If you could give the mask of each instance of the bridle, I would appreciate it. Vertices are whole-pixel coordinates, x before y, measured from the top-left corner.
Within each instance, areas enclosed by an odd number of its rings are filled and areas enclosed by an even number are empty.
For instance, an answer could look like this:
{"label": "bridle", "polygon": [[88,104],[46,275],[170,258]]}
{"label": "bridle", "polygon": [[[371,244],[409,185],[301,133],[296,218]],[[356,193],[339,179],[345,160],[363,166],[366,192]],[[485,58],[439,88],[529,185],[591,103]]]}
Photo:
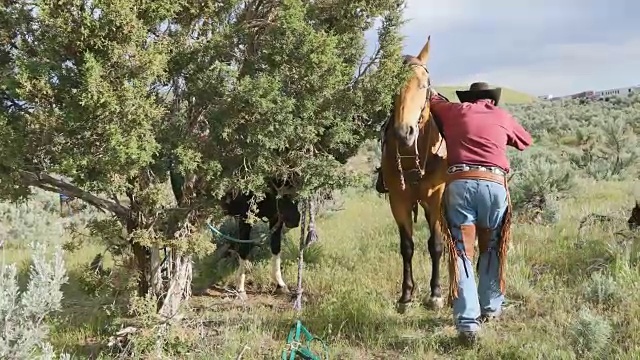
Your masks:
{"label": "bridle", "polygon": [[[411,183],[414,184],[418,182],[425,174],[426,165],[429,153],[426,153],[422,162],[420,160],[420,154],[418,146],[419,133],[415,139],[413,144],[414,154],[408,155],[401,155],[397,140],[396,143],[395,150],[397,168],[400,174],[400,183],[402,191],[406,188],[405,179],[405,174],[410,175]],[[424,111],[429,103],[430,96],[432,95],[432,90],[430,74],[425,65],[421,64],[415,64],[409,63],[410,68],[418,66],[425,70],[428,76],[427,81],[427,90],[425,100],[420,111],[420,117],[417,124],[418,129],[425,124],[425,118]],[[402,166],[402,158],[414,158],[416,167],[405,171]],[[427,134],[427,139],[430,138],[432,128],[430,127]]]}

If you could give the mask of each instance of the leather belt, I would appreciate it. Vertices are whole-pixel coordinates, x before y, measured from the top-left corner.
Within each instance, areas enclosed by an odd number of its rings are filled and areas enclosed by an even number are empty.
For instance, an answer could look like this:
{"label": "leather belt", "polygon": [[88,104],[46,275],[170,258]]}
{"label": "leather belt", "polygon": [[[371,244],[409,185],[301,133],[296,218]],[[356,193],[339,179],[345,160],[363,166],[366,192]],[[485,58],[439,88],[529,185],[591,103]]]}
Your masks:
{"label": "leather belt", "polygon": [[447,171],[450,174],[463,171],[467,171],[474,170],[490,172],[499,175],[506,176],[507,174],[505,171],[498,167],[494,167],[475,165],[460,164],[456,164],[449,167]]}

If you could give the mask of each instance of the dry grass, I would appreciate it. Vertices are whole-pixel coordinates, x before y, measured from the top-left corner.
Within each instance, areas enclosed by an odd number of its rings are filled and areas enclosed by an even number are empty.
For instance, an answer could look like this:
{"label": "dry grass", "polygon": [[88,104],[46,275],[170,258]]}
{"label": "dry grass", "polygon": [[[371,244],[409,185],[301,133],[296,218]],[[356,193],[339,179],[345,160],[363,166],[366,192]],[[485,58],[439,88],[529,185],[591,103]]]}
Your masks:
{"label": "dry grass", "polygon": [[[576,196],[561,205],[561,222],[553,226],[515,225],[508,269],[508,301],[505,316],[500,322],[484,326],[481,343],[474,350],[456,346],[451,309],[432,311],[416,306],[402,316],[394,311],[394,303],[400,292],[401,263],[397,230],[385,199],[375,195],[372,191],[346,193],[345,209],[319,220],[320,244],[311,250],[305,276],[306,301],[300,319],[312,332],[328,341],[333,359],[510,359],[635,358],[640,357],[640,297],[635,243],[623,245],[613,232],[624,227],[625,214],[632,205],[633,184],[581,182],[574,192]],[[278,359],[288,331],[296,316],[291,310],[288,300],[269,294],[269,264],[267,259],[256,262],[249,276],[255,292],[247,304],[224,294],[209,290],[193,297],[190,319],[166,349],[176,352],[171,358],[210,359],[233,359],[247,346],[242,359]],[[104,344],[113,330],[100,306],[109,304],[109,300],[88,298],[74,283],[74,272],[98,251],[98,247],[89,247],[68,256],[72,282],[65,289],[65,311],[56,321],[52,330],[52,340],[56,348],[74,352],[78,358],[106,358],[97,344]],[[429,260],[425,242],[429,235],[422,218],[415,233],[417,253],[413,261],[418,288],[416,301],[428,296]],[[209,258],[198,262],[195,286],[197,291],[216,278],[220,285],[233,284],[232,263],[212,264]],[[295,261],[298,232],[292,231],[287,237],[283,252],[284,278],[291,287],[295,284],[296,272]],[[615,218],[613,224],[594,224],[579,235],[578,222],[589,213],[607,214]],[[3,253],[7,261],[23,261],[26,255],[22,249],[9,246]]]}

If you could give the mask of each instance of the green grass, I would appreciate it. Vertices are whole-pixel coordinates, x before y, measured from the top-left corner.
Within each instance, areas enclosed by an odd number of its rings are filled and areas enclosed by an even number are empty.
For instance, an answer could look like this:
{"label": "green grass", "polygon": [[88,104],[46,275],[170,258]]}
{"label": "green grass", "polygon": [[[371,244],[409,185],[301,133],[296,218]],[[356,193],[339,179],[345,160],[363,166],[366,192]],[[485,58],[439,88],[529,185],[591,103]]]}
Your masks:
{"label": "green grass", "polygon": [[[500,99],[501,104],[513,104],[530,103],[538,100],[536,97],[531,95],[507,88],[502,87],[502,91],[501,100]],[[459,101],[455,93],[456,90],[467,90],[469,86],[435,86],[436,90],[441,93],[450,100],[457,102]]]}
{"label": "green grass", "polygon": [[[613,232],[625,226],[626,211],[632,206],[629,195],[634,189],[632,183],[595,182],[581,181],[574,192],[576,196],[561,204],[561,222],[552,226],[514,224],[508,270],[508,307],[502,321],[484,326],[480,344],[474,349],[463,349],[453,341],[455,333],[450,308],[433,311],[417,305],[402,315],[395,312],[394,304],[400,293],[401,265],[397,231],[386,200],[371,191],[346,193],[344,210],[318,219],[320,243],[310,249],[304,279],[306,300],[301,318],[310,331],[328,341],[333,359],[571,359],[583,353],[586,358],[605,358],[601,354],[611,354],[612,358],[633,359],[640,355],[640,291],[637,279],[640,274],[632,258],[621,252]],[[296,317],[286,299],[269,294],[269,257],[255,263],[249,275],[250,288],[260,291],[245,305],[236,299],[204,294],[193,297],[188,318],[167,348],[176,351],[172,358],[209,359],[233,359],[247,346],[242,359],[273,359],[278,357],[290,326]],[[73,352],[77,358],[96,357],[113,332],[102,306],[107,306],[111,300],[90,298],[80,290],[74,275],[100,248],[91,246],[67,256],[72,281],[65,288],[65,308],[53,324],[51,339],[56,348]],[[425,242],[429,234],[422,217],[416,226],[415,239],[414,275],[417,283],[416,303],[428,296],[430,264]],[[287,234],[283,250],[283,269],[285,280],[292,288],[295,283],[298,230]],[[201,259],[196,266],[195,287],[201,287],[217,273],[230,273],[235,263],[213,264],[210,259]],[[605,226],[596,224],[579,234],[578,222],[589,213],[609,214],[615,218],[613,225]],[[7,260],[22,261],[26,257],[21,247],[10,247],[3,252]],[[443,286],[447,285],[445,262],[442,262]],[[222,283],[233,284],[233,275],[221,278]]]}

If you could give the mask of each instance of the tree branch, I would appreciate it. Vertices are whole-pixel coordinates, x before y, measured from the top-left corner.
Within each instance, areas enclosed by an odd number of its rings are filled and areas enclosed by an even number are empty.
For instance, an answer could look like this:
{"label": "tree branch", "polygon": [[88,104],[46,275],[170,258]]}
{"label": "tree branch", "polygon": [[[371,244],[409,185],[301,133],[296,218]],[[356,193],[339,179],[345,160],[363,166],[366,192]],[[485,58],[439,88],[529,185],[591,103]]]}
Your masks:
{"label": "tree branch", "polygon": [[121,218],[126,218],[129,213],[129,209],[113,201],[98,197],[77,187],[65,181],[55,178],[48,174],[39,172],[34,172],[19,170],[18,172],[21,178],[26,185],[37,187],[47,191],[58,192],[67,196],[78,198],[103,211],[108,211]]}
{"label": "tree branch", "polygon": [[372,66],[376,63],[382,51],[382,47],[378,45],[374,54],[370,57],[368,63],[362,60],[359,66],[358,73],[356,77],[352,81],[350,85],[352,87],[356,85],[360,81],[361,77],[367,74]]}

